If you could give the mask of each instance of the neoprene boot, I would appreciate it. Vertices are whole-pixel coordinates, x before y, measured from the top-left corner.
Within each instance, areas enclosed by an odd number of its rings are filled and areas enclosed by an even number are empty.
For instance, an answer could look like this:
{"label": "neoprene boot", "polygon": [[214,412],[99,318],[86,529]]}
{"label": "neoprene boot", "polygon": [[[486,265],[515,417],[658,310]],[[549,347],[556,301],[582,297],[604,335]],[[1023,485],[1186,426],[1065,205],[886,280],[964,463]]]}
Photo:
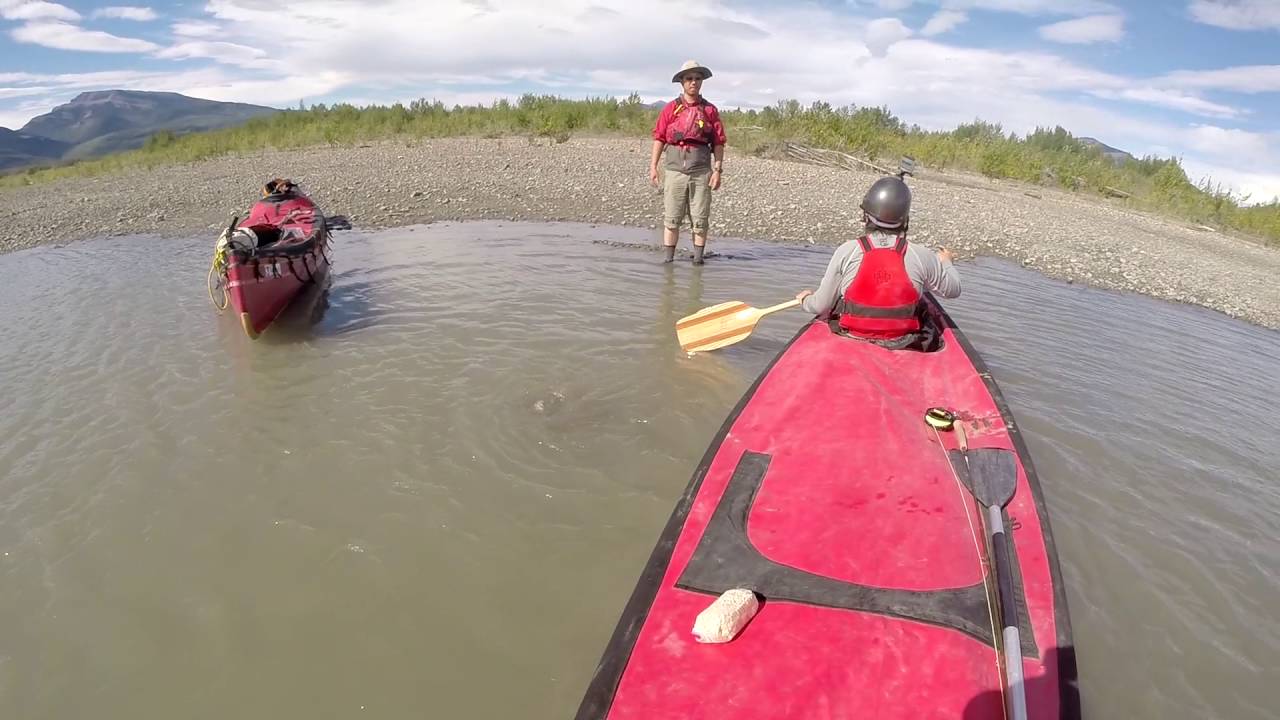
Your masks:
{"label": "neoprene boot", "polygon": [[664,258],[663,263],[669,263],[673,262],[676,249],[676,245],[672,245],[668,246],[664,246]]}
{"label": "neoprene boot", "polygon": [[705,246],[701,245],[694,245],[694,254],[692,262],[696,265],[700,265],[704,264],[703,256],[704,254]]}

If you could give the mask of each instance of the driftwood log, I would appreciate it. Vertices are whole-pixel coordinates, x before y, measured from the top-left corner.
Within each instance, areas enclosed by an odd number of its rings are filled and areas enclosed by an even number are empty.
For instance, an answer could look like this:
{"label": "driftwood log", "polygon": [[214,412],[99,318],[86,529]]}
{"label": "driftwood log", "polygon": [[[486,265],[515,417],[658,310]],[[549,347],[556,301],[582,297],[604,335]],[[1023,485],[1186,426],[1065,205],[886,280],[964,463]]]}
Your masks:
{"label": "driftwood log", "polygon": [[846,153],[827,149],[814,148],[788,142],[785,147],[786,155],[793,159],[813,164],[852,170],[859,170],[872,169],[884,175],[894,174],[894,171]]}

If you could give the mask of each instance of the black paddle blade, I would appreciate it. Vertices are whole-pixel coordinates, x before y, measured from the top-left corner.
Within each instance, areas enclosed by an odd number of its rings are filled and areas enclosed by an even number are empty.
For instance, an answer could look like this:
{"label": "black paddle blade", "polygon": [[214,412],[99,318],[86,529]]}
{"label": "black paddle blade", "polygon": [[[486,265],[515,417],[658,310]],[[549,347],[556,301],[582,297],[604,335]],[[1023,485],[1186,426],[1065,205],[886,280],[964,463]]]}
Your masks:
{"label": "black paddle blade", "polygon": [[970,491],[983,506],[1003,507],[1010,501],[1016,489],[1017,469],[1014,454],[1009,450],[993,448],[969,449],[966,454],[959,451],[949,451],[949,457],[960,478]]}
{"label": "black paddle blade", "polygon": [[326,216],[326,223],[329,230],[348,230],[353,229],[349,219],[344,215]]}

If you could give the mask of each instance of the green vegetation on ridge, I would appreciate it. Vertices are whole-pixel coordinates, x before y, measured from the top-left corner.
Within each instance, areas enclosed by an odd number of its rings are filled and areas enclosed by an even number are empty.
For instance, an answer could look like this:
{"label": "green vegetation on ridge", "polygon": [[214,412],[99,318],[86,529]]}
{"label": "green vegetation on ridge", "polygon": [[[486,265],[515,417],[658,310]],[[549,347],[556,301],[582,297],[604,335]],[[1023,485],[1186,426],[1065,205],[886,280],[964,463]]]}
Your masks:
{"label": "green vegetation on ridge", "polygon": [[[894,162],[900,155],[910,155],[927,168],[973,170],[988,176],[1100,193],[1118,190],[1128,194],[1130,205],[1217,227],[1236,229],[1280,243],[1280,199],[1252,207],[1211,181],[1192,182],[1177,160],[1152,157],[1115,162],[1061,128],[1039,129],[1023,137],[1004,132],[999,125],[977,120],[948,131],[928,131],[906,124],[884,108],[833,107],[823,102],[805,107],[793,100],[760,110],[723,110],[730,145],[744,152],[766,154],[788,141]],[[544,136],[562,142],[574,134],[648,136],[658,111],[633,95],[625,99],[566,100],[554,97],[527,95],[515,102],[500,100],[489,106],[452,107],[424,100],[390,106],[321,105],[254,118],[235,128],[181,136],[166,132],[156,133],[142,149],[60,167],[36,169],[0,178],[0,187],[48,182],[62,178],[110,173],[131,168],[183,163],[234,153],[325,145],[347,145],[390,138]]]}

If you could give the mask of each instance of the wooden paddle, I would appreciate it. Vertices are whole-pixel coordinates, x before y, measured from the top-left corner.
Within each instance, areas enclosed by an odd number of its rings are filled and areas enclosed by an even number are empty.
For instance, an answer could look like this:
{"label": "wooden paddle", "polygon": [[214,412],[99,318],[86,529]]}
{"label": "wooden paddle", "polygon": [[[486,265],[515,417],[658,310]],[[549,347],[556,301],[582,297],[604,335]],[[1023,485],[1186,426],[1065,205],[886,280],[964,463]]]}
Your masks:
{"label": "wooden paddle", "polygon": [[676,331],[681,348],[687,353],[704,352],[721,348],[738,342],[750,336],[762,316],[799,305],[800,300],[792,300],[762,309],[751,307],[740,301],[731,301],[706,308],[679,320],[676,324]]}

